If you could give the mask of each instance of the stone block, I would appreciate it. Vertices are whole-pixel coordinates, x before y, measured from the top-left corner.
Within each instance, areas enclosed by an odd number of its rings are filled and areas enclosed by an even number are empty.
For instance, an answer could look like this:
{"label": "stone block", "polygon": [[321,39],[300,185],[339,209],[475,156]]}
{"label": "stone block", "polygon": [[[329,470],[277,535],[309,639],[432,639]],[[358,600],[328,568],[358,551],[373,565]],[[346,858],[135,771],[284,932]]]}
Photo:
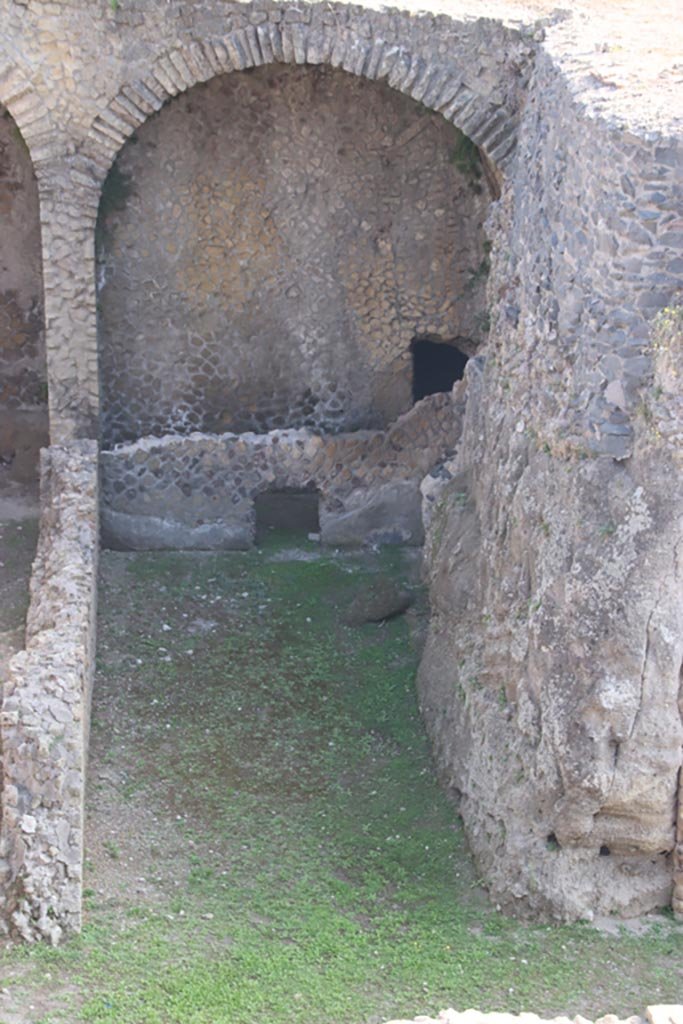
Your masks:
{"label": "stone block", "polygon": [[323,543],[336,546],[361,546],[367,544],[406,544],[419,545],[423,539],[419,480],[393,482],[376,487],[370,486],[353,492],[343,501],[343,509],[339,511],[330,509],[322,505],[320,516],[321,536]]}
{"label": "stone block", "polygon": [[659,1004],[646,1007],[646,1019],[649,1024],[683,1024],[683,1004]]}
{"label": "stone block", "polygon": [[219,519],[194,526],[179,520],[151,515],[129,514],[104,508],[102,512],[102,541],[104,546],[117,550],[245,550],[253,544],[253,528],[250,518],[241,517],[231,520]]}

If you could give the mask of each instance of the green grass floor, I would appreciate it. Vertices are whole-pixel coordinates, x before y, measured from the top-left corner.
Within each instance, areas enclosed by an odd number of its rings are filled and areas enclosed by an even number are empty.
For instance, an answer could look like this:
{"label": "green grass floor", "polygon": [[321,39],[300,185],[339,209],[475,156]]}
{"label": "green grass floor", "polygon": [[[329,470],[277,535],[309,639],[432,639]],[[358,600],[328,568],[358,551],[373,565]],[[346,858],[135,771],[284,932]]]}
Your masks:
{"label": "green grass floor", "polygon": [[604,935],[587,926],[527,926],[500,914],[489,904],[469,858],[458,816],[437,786],[415,702],[415,612],[382,625],[344,626],[343,609],[379,572],[414,583],[414,557],[396,550],[376,555],[335,555],[304,544],[295,553],[276,537],[259,552],[240,554],[103,554],[97,680],[94,694],[86,873],[86,923],[82,935],[58,949],[8,947],[1,956],[0,1022],[110,1022],[114,1024],[286,1024],[367,1024],[447,1007],[587,1015],[641,1012],[647,1003],[678,1001],[683,993],[683,932],[664,914],[643,934]]}

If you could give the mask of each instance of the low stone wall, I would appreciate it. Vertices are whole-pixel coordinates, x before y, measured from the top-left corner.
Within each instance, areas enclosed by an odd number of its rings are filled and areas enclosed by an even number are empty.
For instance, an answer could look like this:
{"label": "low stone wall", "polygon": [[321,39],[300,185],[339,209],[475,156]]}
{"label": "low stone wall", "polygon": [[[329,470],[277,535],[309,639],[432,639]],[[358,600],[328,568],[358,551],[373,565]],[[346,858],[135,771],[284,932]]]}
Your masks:
{"label": "low stone wall", "polygon": [[321,540],[331,544],[396,543],[420,544],[423,538],[419,485],[426,473],[452,450],[458,438],[464,402],[464,386],[459,384],[451,394],[435,394],[419,402],[386,431],[365,431],[329,436],[305,430],[279,430],[264,434],[196,434],[143,439],[101,453],[103,542],[112,546],[136,549],[241,549],[253,544],[255,525],[254,498],[260,493],[291,488],[319,491]]}
{"label": "low stone wall", "polygon": [[2,738],[3,773],[1,845],[2,863],[0,914],[10,932],[28,941],[46,938],[55,944],[63,934],[81,928],[84,793],[89,714],[94,653],[98,543],[97,443],[81,440],[68,446],[45,449],[41,454],[41,518],[39,542],[31,582],[31,598],[26,627],[26,648],[13,657],[4,687],[0,731]]}

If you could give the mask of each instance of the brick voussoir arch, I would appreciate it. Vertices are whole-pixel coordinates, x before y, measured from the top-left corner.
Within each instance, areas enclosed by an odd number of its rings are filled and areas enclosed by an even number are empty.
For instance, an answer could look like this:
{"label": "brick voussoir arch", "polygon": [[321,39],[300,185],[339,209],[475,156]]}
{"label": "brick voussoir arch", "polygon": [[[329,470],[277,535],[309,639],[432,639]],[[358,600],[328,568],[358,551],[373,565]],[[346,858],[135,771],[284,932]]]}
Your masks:
{"label": "brick voussoir arch", "polygon": [[28,149],[36,175],[40,178],[40,167],[51,157],[51,145],[54,141],[54,129],[43,100],[25,73],[6,53],[0,52],[0,105],[7,110],[21,134],[22,138]]}
{"label": "brick voussoir arch", "polygon": [[170,99],[195,85],[220,75],[272,63],[326,64],[369,79],[386,81],[388,85],[441,114],[472,139],[501,171],[505,172],[513,156],[516,144],[517,117],[514,111],[470,87],[454,69],[438,61],[429,61],[398,43],[379,38],[367,38],[339,26],[265,22],[238,29],[228,34],[174,48],[158,56],[148,74],[125,84],[93,122],[81,152],[91,164],[94,174],[103,180],[121,147],[134,131]]}

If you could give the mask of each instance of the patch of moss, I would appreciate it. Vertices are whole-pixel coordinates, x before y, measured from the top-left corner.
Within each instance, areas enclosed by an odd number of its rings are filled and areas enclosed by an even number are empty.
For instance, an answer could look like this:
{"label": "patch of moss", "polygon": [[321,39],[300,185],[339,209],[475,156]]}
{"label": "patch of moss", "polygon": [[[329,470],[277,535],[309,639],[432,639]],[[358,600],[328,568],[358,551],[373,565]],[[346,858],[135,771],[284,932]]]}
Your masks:
{"label": "patch of moss", "polygon": [[483,173],[481,157],[477,145],[464,133],[456,129],[457,137],[449,157],[451,163],[472,183],[478,183]]}

